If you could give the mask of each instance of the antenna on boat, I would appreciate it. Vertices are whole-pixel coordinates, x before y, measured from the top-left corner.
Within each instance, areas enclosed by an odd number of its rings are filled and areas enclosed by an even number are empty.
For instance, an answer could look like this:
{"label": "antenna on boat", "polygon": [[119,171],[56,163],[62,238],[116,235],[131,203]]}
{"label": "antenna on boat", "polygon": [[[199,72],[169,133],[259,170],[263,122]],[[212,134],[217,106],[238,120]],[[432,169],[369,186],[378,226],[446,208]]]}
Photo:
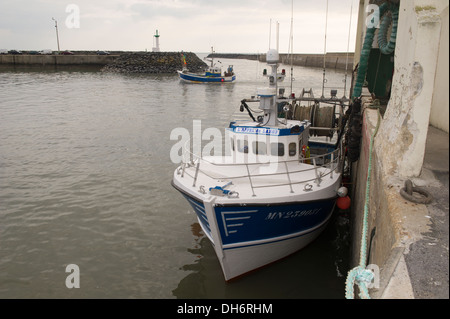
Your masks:
{"label": "antenna on boat", "polygon": [[[277,20],[276,25],[276,50],[279,51],[279,23]],[[270,19],[269,34],[269,51],[271,48],[271,35],[272,19]]]}
{"label": "antenna on boat", "polygon": [[346,96],[347,83],[348,73],[349,55],[350,40],[351,32],[352,21],[353,7],[353,1],[351,0],[351,5],[350,16],[349,27],[348,40],[346,58],[345,74],[344,83],[344,95],[343,97],[345,100]]}
{"label": "antenna on boat", "polygon": [[291,79],[290,96],[292,96],[293,90],[293,5],[294,7],[293,0],[291,2],[291,25],[289,43],[289,48],[288,52],[290,53],[291,73]]}
{"label": "antenna on boat", "polygon": [[322,92],[322,96],[320,97],[324,98],[324,92],[326,80],[325,76],[326,74],[326,60],[327,42],[327,31],[328,19],[328,15],[329,1],[327,0],[326,10],[326,14],[325,33],[324,49],[323,64],[323,75]]}
{"label": "antenna on boat", "polygon": [[214,52],[215,54],[213,46],[211,46],[211,68],[214,67],[214,61],[213,63],[214,57]]}
{"label": "antenna on boat", "polygon": [[279,23],[277,20],[276,25],[276,45],[277,43],[276,48],[277,52],[279,52]]}
{"label": "antenna on boat", "polygon": [[270,19],[269,28],[269,51],[271,48],[271,31],[272,23],[272,19]]}

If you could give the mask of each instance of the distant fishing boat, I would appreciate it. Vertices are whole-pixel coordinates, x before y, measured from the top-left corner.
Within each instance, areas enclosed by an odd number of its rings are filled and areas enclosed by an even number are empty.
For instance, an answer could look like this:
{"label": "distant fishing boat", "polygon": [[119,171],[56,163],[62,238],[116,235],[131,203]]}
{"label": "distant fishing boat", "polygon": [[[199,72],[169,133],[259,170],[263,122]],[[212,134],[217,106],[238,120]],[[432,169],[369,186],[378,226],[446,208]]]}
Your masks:
{"label": "distant fishing boat", "polygon": [[[203,74],[193,73],[188,70],[186,60],[184,55],[182,56],[184,65],[183,69],[177,71],[181,80],[192,83],[228,83],[232,82],[236,80],[236,76],[233,69],[233,65],[229,65],[226,71],[222,75],[222,70],[220,66],[215,66],[213,56],[211,56],[210,61],[210,65]],[[214,53],[213,48],[211,53]]]}
{"label": "distant fishing boat", "polygon": [[[283,258],[308,245],[324,230],[332,215],[337,199],[347,195],[347,189],[341,186],[344,156],[342,127],[335,127],[336,122],[342,124],[342,120],[336,120],[334,112],[337,108],[330,108],[330,127],[313,127],[318,121],[311,118],[311,111],[318,116],[320,108],[319,102],[343,105],[336,97],[315,99],[304,96],[284,98],[278,91],[278,83],[285,78],[278,76],[279,55],[276,49],[267,52],[267,62],[272,71],[268,76],[269,86],[258,90],[258,97],[242,100],[241,111],[247,110],[253,121],[231,122],[227,129],[228,135],[225,141],[231,144],[231,154],[227,156],[200,156],[187,150],[189,156],[174,172],[172,184],[187,200],[194,210],[203,231],[212,243],[227,281]],[[313,131],[333,136],[334,142],[317,140],[313,142],[309,139]],[[251,102],[259,102],[259,108],[262,113],[256,120],[247,104]],[[297,109],[297,114],[305,113],[309,119],[298,119],[288,115]],[[314,103],[314,110],[297,104],[310,101]],[[337,116],[344,116],[342,108]]]}

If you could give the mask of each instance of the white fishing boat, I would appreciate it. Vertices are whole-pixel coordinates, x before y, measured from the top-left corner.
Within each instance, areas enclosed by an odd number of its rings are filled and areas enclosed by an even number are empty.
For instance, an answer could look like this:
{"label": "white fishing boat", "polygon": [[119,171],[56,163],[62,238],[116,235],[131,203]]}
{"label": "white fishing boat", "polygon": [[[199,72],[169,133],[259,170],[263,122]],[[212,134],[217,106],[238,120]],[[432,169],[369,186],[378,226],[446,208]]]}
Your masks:
{"label": "white fishing boat", "polygon": [[[268,76],[269,86],[258,90],[258,96],[242,101],[241,111],[247,109],[253,120],[244,122],[232,122],[227,129],[226,143],[230,143],[230,154],[226,156],[203,156],[187,151],[184,162],[174,171],[172,185],[185,197],[196,213],[203,231],[212,243],[227,281],[269,264],[296,252],[312,242],[325,228],[332,215],[338,196],[346,196],[346,189],[341,186],[344,157],[340,129],[336,124],[343,124],[334,113],[328,127],[314,127],[311,112],[302,102],[314,102],[314,115],[320,106],[320,102],[334,104],[333,111],[343,106],[342,102],[334,97],[318,99],[307,98],[303,96],[284,98],[279,93],[278,82],[282,80],[278,75],[279,54],[275,49],[267,52],[267,62],[271,72]],[[257,102],[262,115],[255,120],[247,104]],[[325,132],[327,140],[322,142],[319,138],[313,142],[314,132]],[[295,113],[299,114],[302,106],[309,115],[309,119],[300,119]],[[344,114],[342,108],[337,116]]]}

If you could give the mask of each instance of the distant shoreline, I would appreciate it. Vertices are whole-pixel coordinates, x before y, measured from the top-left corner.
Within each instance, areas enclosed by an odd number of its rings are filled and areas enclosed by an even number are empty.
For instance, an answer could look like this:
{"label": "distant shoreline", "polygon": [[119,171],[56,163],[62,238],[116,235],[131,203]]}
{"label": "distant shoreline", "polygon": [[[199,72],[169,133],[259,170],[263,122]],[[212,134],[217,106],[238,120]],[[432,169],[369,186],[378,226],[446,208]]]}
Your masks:
{"label": "distant shoreline", "polygon": [[[353,69],[354,53],[339,52],[335,53],[331,52],[326,54],[325,59],[327,68],[336,69]],[[292,54],[292,64],[297,66],[312,67],[323,67],[324,55],[322,54]],[[222,58],[255,60],[262,62],[266,62],[266,54],[252,54],[230,53],[211,53],[206,57]],[[281,63],[291,65],[291,55],[282,53],[280,56]]]}

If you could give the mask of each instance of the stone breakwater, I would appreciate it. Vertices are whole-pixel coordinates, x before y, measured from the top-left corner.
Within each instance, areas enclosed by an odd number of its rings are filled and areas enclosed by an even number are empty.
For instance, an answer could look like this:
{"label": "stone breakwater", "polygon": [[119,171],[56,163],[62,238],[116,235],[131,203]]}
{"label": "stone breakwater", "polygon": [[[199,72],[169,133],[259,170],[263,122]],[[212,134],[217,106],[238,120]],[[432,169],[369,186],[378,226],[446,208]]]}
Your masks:
{"label": "stone breakwater", "polygon": [[140,52],[138,53],[130,53],[122,54],[116,59],[102,68],[102,72],[129,73],[176,73],[177,70],[181,70],[184,66],[183,57],[182,59],[184,53],[188,69],[192,72],[201,72],[208,66],[195,53],[189,52]]}

